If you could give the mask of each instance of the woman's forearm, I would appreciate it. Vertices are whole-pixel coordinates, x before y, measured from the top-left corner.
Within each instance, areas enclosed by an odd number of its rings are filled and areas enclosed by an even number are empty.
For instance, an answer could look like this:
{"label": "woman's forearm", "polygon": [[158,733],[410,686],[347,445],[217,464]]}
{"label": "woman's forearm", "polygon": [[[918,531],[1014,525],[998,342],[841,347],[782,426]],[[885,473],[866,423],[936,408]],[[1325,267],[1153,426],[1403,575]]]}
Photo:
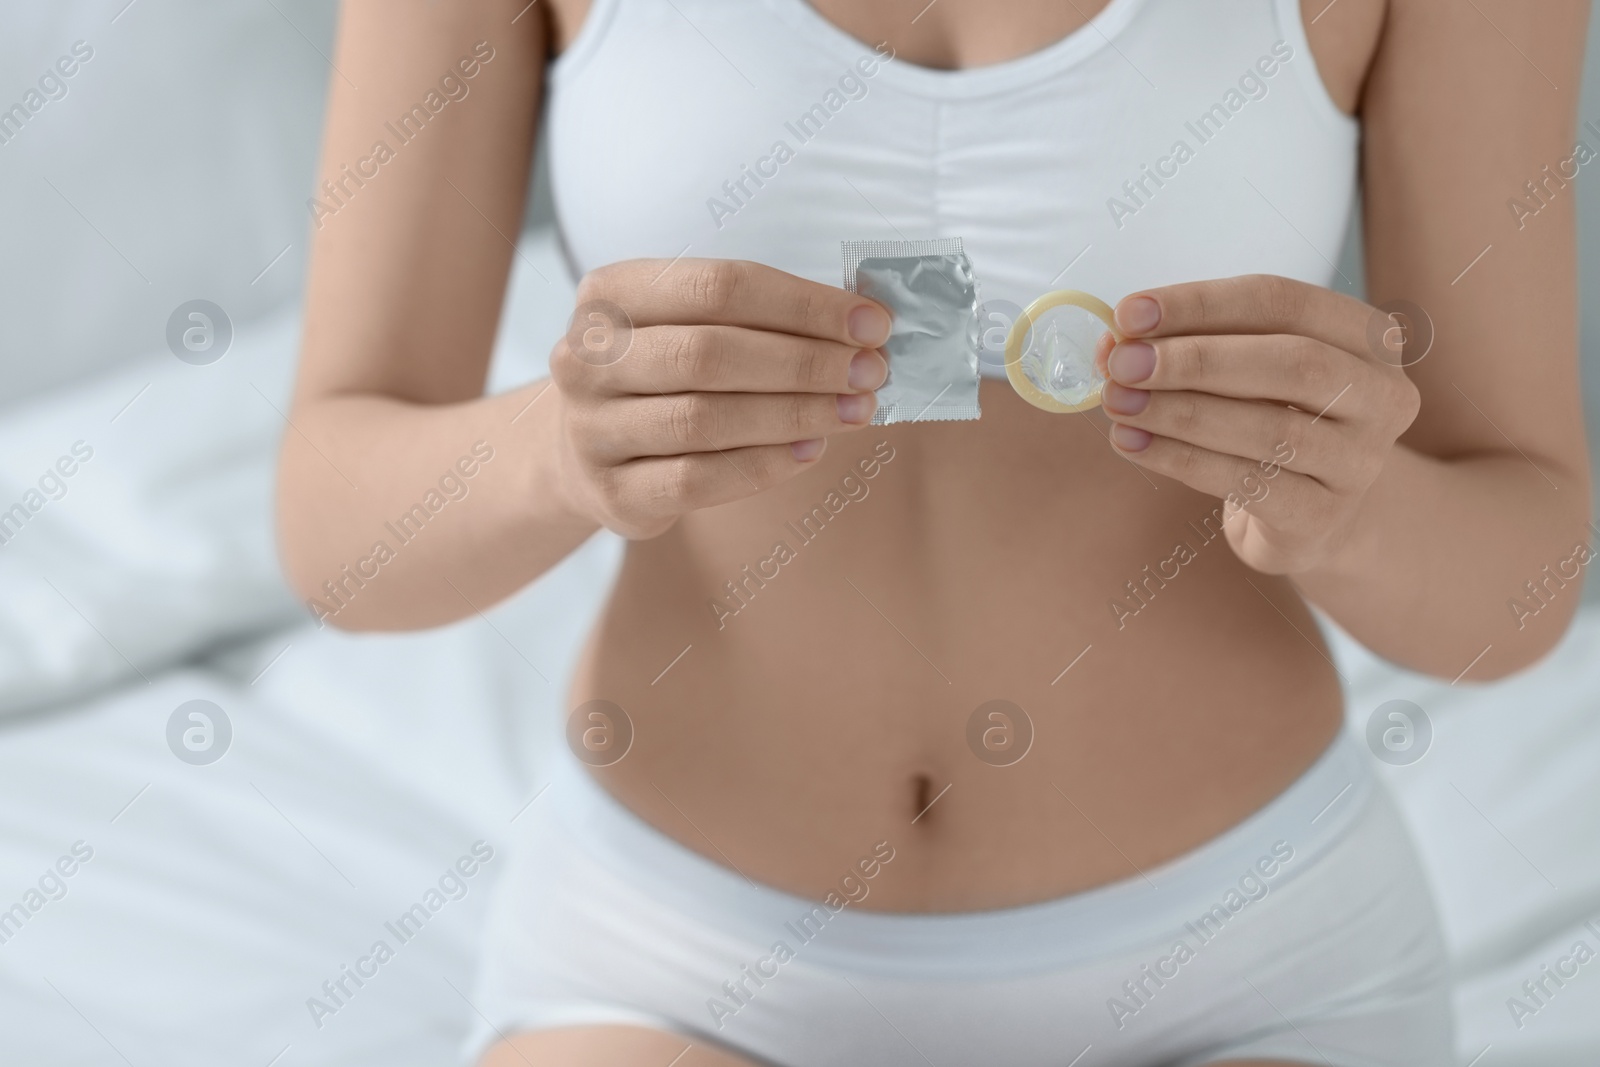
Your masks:
{"label": "woman's forearm", "polygon": [[1584,467],[1508,451],[1443,461],[1397,445],[1381,476],[1370,489],[1349,538],[1327,565],[1292,576],[1305,595],[1371,649],[1403,666],[1448,679],[1490,680],[1527,666],[1551,649],[1565,630],[1579,602],[1590,546],[1588,477]]}
{"label": "woman's forearm", "polygon": [[279,545],[291,583],[316,618],[347,629],[409,629],[443,624],[471,614],[512,594],[565,557],[598,528],[576,514],[562,496],[555,473],[555,432],[560,416],[560,393],[542,380],[507,394],[455,404],[421,405],[370,395],[331,395],[297,406],[283,443],[279,479]]}

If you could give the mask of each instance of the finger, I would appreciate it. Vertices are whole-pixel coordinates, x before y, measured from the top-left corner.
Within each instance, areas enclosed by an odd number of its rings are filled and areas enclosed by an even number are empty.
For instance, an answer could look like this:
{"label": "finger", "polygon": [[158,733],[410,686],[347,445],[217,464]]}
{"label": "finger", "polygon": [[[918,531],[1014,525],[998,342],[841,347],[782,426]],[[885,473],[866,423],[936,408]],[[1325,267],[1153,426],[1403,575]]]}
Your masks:
{"label": "finger", "polygon": [[1242,506],[1265,517],[1294,515],[1311,508],[1315,502],[1327,496],[1327,489],[1309,476],[1235,455],[1215,451],[1191,443],[1151,434],[1139,429],[1113,425],[1111,439],[1118,453],[1148,470],[1170,477],[1200,492],[1218,498],[1237,507]]}
{"label": "finger", "polygon": [[592,460],[602,463],[616,463],[643,456],[669,456],[806,440],[861,428],[868,424],[877,402],[871,393],[839,395],[732,393],[686,393],[652,397],[622,397],[604,402],[596,412],[578,418],[604,418],[605,430],[586,435]]}
{"label": "finger", "polygon": [[658,326],[637,330],[626,358],[605,366],[590,368],[574,364],[585,372],[589,388],[603,395],[679,393],[696,391],[751,392],[849,393],[875,389],[887,379],[887,362],[879,352],[833,341],[730,326]]}
{"label": "finger", "polygon": [[1232,278],[1194,282],[1148,290],[1128,296],[1118,304],[1115,314],[1119,328],[1129,337],[1147,338],[1200,334],[1302,334],[1366,359],[1378,359],[1368,350],[1366,332],[1373,309],[1355,298],[1302,282],[1271,275],[1250,275]]}
{"label": "finger", "polygon": [[1143,392],[1108,383],[1101,402],[1115,423],[1251,462],[1275,464],[1314,478],[1331,488],[1343,490],[1357,488],[1366,466],[1351,461],[1346,431],[1310,414],[1277,405],[1194,392]]}
{"label": "finger", "polygon": [[1095,368],[1102,378],[1107,378],[1111,376],[1108,367],[1108,361],[1117,344],[1115,336],[1108,330],[1100,335],[1096,342],[1094,360]]}
{"label": "finger", "polygon": [[631,260],[592,270],[580,283],[577,300],[580,311],[587,303],[605,301],[621,307],[632,326],[720,324],[808,336],[866,348],[880,347],[890,335],[890,315],[879,304],[842,289],[814,282],[765,265],[747,261],[705,259]]}
{"label": "finger", "polygon": [[671,456],[638,458],[612,469],[613,494],[618,510],[638,516],[670,517],[688,510],[707,508],[749,497],[781,483],[813,465],[826,447],[825,440],[810,440]]}
{"label": "finger", "polygon": [[1354,417],[1361,409],[1361,395],[1372,369],[1342,350],[1312,338],[1295,335],[1273,334],[1265,335],[1191,335],[1125,342],[1114,347],[1107,362],[1108,378],[1120,384],[1146,390],[1190,390],[1238,398],[1282,402],[1336,420]]}

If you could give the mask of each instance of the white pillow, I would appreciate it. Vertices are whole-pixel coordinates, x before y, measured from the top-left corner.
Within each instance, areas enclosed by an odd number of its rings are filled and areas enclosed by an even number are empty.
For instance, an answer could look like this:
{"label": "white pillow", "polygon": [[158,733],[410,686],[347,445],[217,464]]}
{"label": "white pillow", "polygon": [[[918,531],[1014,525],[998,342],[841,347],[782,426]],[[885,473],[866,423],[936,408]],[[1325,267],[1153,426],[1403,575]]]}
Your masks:
{"label": "white pillow", "polygon": [[[314,172],[325,89],[336,5],[312,0],[230,0],[226,3],[177,3],[118,0],[56,0],[0,5],[0,112],[29,100],[43,105],[0,145],[0,201],[8,206],[0,251],[0,406],[115,363],[131,352],[158,349],[171,311],[186,300],[204,297],[224,307],[236,323],[265,314],[299,292],[308,231],[305,203]],[[60,99],[29,95],[64,56],[77,63]],[[93,56],[78,63],[71,53],[76,41]]]}
{"label": "white pillow", "polygon": [[126,357],[127,347],[112,352],[128,364],[122,370],[13,408],[0,423],[0,679],[0,714],[27,710],[124,679],[147,680],[167,665],[234,637],[293,620],[300,610],[286,590],[276,557],[271,523],[274,464],[283,427],[298,336],[298,312],[288,311],[238,329],[228,354],[206,367],[182,363],[166,350]]}

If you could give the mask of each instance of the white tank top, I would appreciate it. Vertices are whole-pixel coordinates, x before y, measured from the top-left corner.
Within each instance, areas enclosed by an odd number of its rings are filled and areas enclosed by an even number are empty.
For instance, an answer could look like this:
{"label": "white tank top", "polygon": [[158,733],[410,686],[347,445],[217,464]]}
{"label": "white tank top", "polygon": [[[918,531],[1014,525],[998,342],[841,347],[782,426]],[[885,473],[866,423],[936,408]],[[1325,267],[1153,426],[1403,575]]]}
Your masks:
{"label": "white tank top", "polygon": [[1329,98],[1306,41],[1298,0],[1114,0],[1089,24],[1042,50],[1005,63],[951,72],[916,66],[853,39],[801,0],[595,0],[577,39],[550,68],[547,118],[556,219],[574,273],[630,257],[753,259],[820,282],[840,284],[840,240],[963,237],[986,305],[1025,305],[1052,288],[1084,289],[1111,303],[1142,287],[1249,273],[1274,273],[1325,286],[1332,279],[1353,198],[1359,126]]}

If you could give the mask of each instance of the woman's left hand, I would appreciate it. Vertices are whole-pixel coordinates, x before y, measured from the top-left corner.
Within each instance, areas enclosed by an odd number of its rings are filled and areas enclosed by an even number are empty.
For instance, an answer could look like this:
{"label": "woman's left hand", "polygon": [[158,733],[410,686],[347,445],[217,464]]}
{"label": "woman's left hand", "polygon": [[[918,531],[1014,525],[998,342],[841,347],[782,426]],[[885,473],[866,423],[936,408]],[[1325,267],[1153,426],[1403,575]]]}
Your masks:
{"label": "woman's left hand", "polygon": [[[1108,379],[1101,403],[1113,423],[1110,435],[1115,450],[1142,468],[1162,474],[1227,502],[1226,536],[1239,559],[1258,571],[1287,575],[1316,568],[1339,548],[1398,439],[1419,412],[1419,393],[1401,368],[1400,350],[1377,309],[1346,295],[1281,277],[1258,275],[1156,288],[1129,296],[1116,308],[1116,321],[1127,340],[1112,347],[1107,334],[1097,356]],[[1368,340],[1375,320],[1379,341]]]}

